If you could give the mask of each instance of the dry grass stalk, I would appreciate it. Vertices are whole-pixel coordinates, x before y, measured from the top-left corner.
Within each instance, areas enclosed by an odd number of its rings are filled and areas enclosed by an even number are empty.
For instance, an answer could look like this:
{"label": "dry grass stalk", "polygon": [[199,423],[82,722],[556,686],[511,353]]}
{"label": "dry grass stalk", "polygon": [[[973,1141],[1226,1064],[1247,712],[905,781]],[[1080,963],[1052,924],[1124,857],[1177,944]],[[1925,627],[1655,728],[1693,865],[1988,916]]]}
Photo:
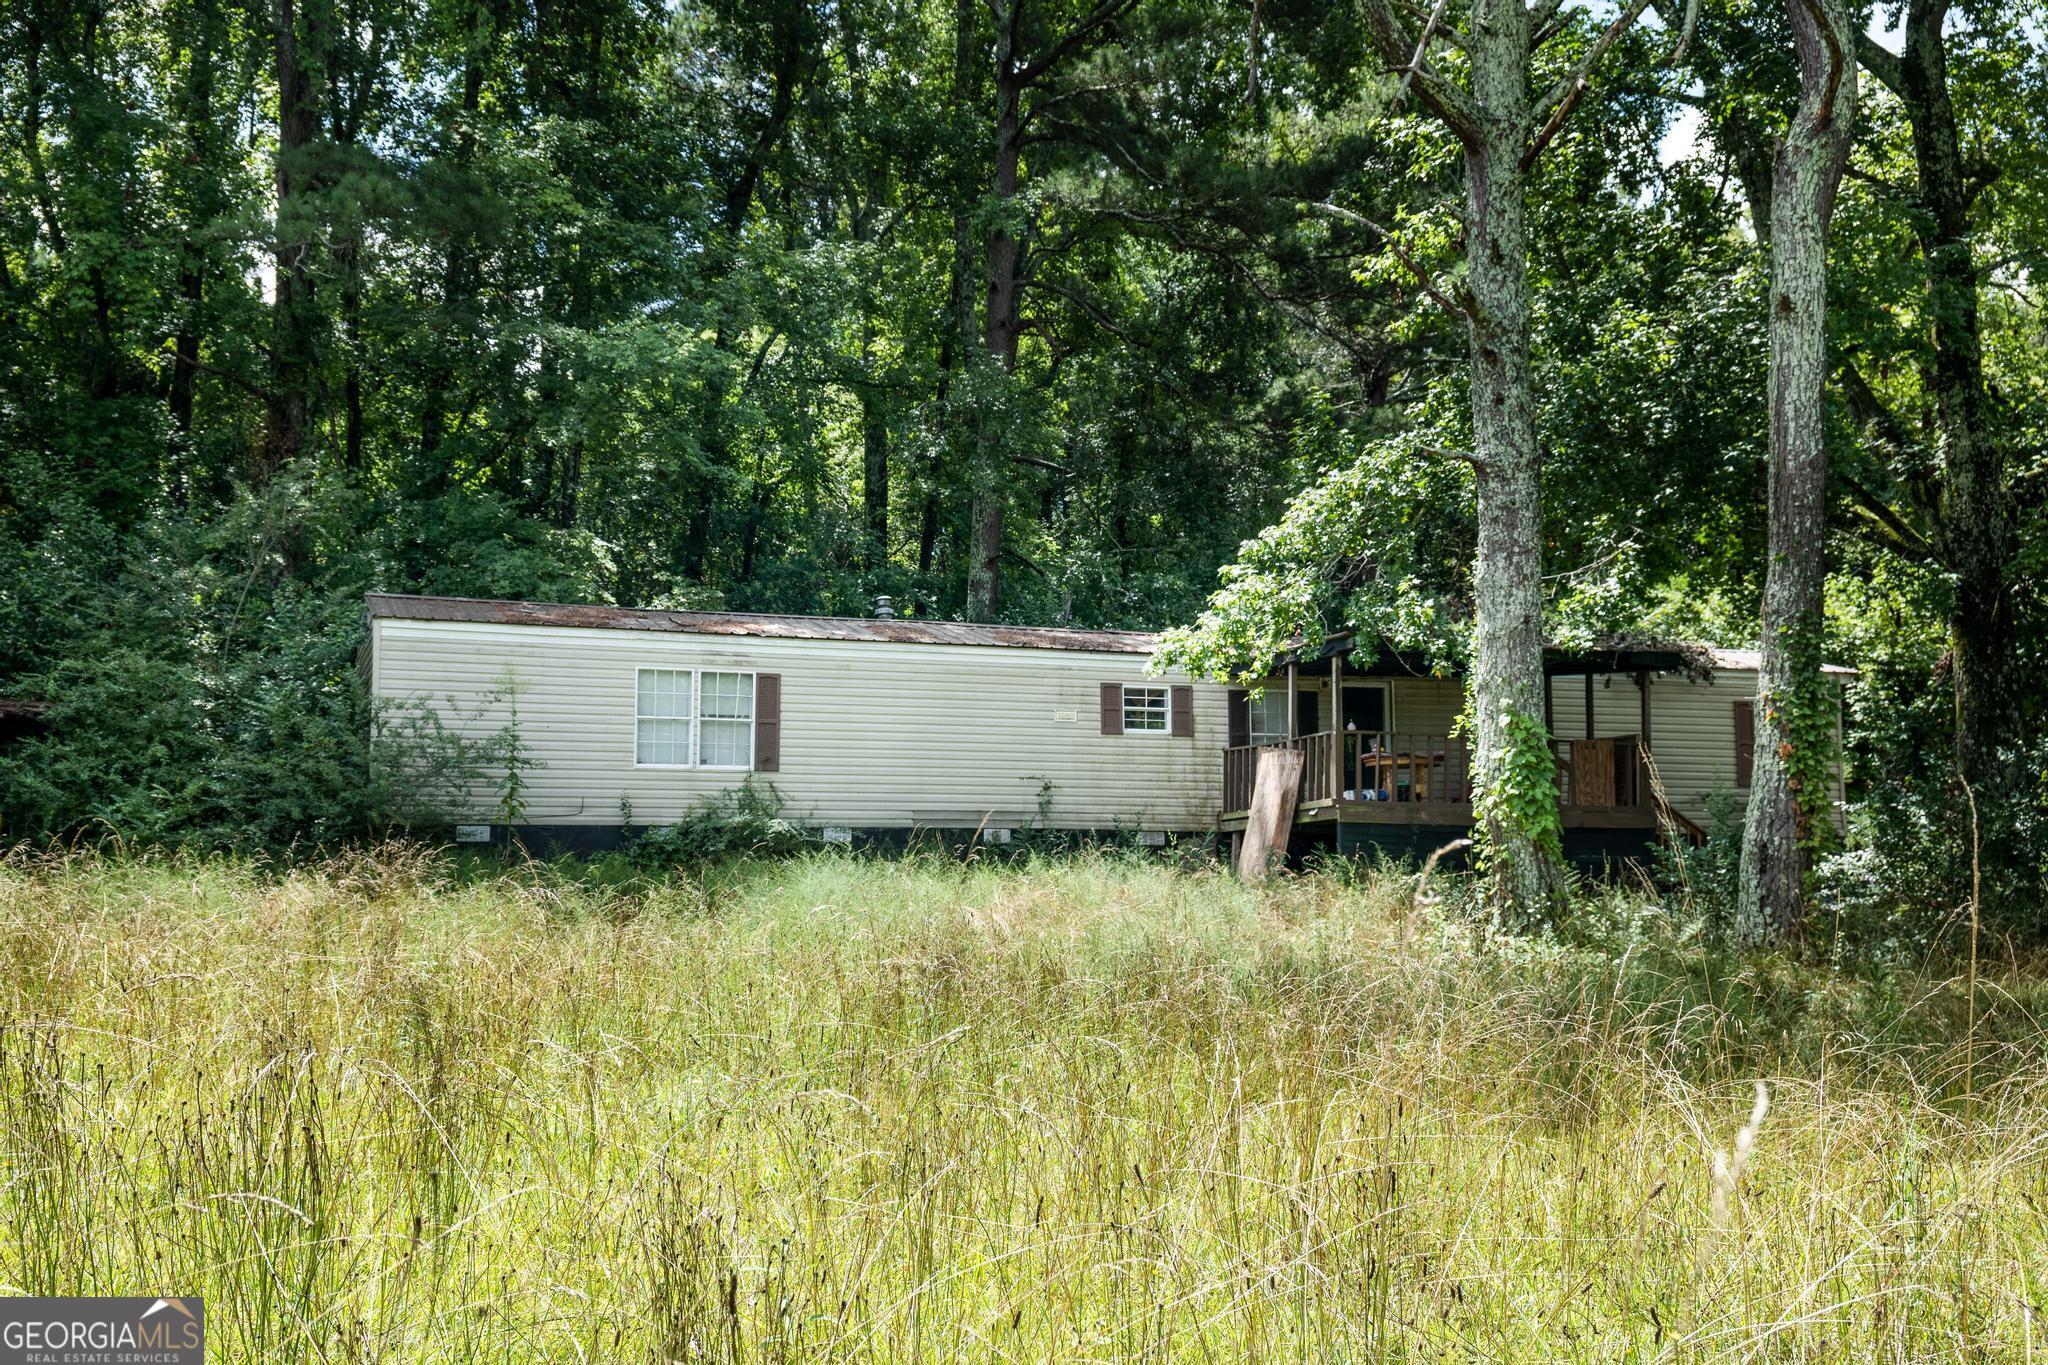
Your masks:
{"label": "dry grass stalk", "polygon": [[1727,1227],[1730,1205],[1746,1167],[1753,1154],[1758,1133],[1770,1107],[1769,1092],[1765,1083],[1760,1080],[1755,1085],[1755,1100],[1748,1119],[1738,1131],[1731,1150],[1715,1150],[1713,1155],[1712,1190],[1712,1214],[1715,1227]]}

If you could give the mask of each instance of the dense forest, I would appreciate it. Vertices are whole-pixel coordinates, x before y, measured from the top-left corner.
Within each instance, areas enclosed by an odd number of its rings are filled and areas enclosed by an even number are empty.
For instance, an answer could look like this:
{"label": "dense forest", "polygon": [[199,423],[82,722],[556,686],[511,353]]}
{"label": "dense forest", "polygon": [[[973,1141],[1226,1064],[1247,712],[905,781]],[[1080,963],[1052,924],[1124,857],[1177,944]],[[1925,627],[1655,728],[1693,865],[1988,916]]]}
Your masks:
{"label": "dense forest", "polygon": [[[1489,496],[1513,453],[1544,631],[1562,641],[1633,633],[1756,646],[1771,565],[1791,565],[1774,491],[1812,473],[1811,591],[1777,633],[1858,668],[1847,740],[1855,806],[1846,843],[1801,825],[1833,904],[1938,923],[1967,892],[1976,851],[2012,927],[2038,930],[2048,814],[2040,582],[2048,555],[2048,341],[2038,289],[2048,224],[2048,57],[2033,10],[1916,0],[1869,11],[1718,0],[1601,9],[1518,3],[1508,51],[1493,0],[1425,6],[1400,0],[683,0],[18,0],[0,15],[0,786],[7,839],[96,838],[283,849],[374,831],[391,811],[364,753],[370,713],[354,668],[364,590],[857,614],[880,592],[919,616],[1193,629],[1173,637],[1178,659],[1228,673],[1289,638],[1355,624],[1445,661],[1470,654]],[[1521,308],[1517,424],[1500,430],[1482,311]],[[1825,308],[1803,334],[1771,283],[1805,235],[1826,264]],[[1816,405],[1804,427],[1780,388],[1805,337]],[[1527,128],[1498,144],[1495,67],[1505,59]],[[1804,127],[1835,138],[1833,167],[1795,157]],[[1524,277],[1502,275],[1495,230],[1527,242]],[[1512,197],[1513,223],[1475,220]]]}

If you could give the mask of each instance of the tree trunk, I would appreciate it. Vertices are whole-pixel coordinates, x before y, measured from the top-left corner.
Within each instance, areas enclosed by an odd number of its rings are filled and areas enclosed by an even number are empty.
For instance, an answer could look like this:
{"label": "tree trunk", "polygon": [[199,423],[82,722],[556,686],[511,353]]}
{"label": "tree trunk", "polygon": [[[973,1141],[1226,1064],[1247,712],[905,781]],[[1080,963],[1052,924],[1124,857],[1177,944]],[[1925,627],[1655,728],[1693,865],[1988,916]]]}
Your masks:
{"label": "tree trunk", "polygon": [[[1477,730],[1476,761],[1490,855],[1496,860],[1496,906],[1509,923],[1539,916],[1560,887],[1557,840],[1531,828],[1505,797],[1531,775],[1540,775],[1541,791],[1532,795],[1555,811],[1554,771],[1542,724],[1544,702],[1540,458],[1536,436],[1530,350],[1531,305],[1527,274],[1525,153],[1533,107],[1528,86],[1529,16],[1520,0],[1478,0],[1470,29],[1471,88],[1478,135],[1465,144],[1467,263],[1471,396],[1478,513],[1472,698]],[[1520,750],[1542,744],[1541,765]]]}
{"label": "tree trunk", "polygon": [[[988,0],[994,24],[995,107],[993,189],[996,206],[987,240],[987,297],[984,318],[984,349],[1005,389],[1001,400],[1006,407],[1010,396],[1006,381],[1016,368],[1020,325],[1020,296],[1025,276],[1024,245],[1010,227],[1020,182],[1020,164],[1025,130],[1024,95],[1101,39],[1136,0],[1104,0],[1060,35],[1043,37],[1035,55],[1020,48],[1024,0]],[[1009,455],[982,401],[984,419],[975,442],[974,510],[971,517],[967,607],[971,619],[988,620],[995,616],[1000,596],[1000,570],[1008,496]]]}
{"label": "tree trunk", "polygon": [[[974,168],[979,158],[957,157],[953,191],[955,208],[952,227],[953,251],[949,277],[948,322],[939,339],[935,408],[945,431],[953,430],[953,416],[949,407],[957,367],[974,346],[974,243],[971,210],[979,177]],[[952,102],[956,111],[967,111],[975,102],[978,74],[976,43],[979,0],[955,0],[955,45]],[[920,517],[918,567],[922,576],[933,573],[941,525],[940,493],[946,473],[942,460],[946,442],[934,441]]]}
{"label": "tree trunk", "polygon": [[337,262],[342,273],[342,315],[344,359],[344,467],[352,474],[363,473],[364,429],[361,323],[362,282],[361,259],[362,235],[360,225],[356,223],[336,245]]}
{"label": "tree trunk", "polygon": [[[1014,371],[1017,357],[1019,291],[1018,244],[1004,219],[1018,191],[1022,132],[1021,108],[1025,79],[1014,44],[1017,10],[1025,0],[1011,0],[996,24],[996,106],[993,189],[998,204],[995,223],[987,237],[987,288],[983,332],[983,350],[1005,377]],[[967,603],[970,620],[994,620],[1000,596],[1000,565],[1006,515],[1007,483],[1002,451],[993,434],[978,434],[973,455],[975,467]]]}
{"label": "tree trunk", "polygon": [[180,435],[189,437],[195,414],[196,381],[201,349],[201,314],[203,309],[205,280],[203,254],[195,242],[188,241],[182,245],[179,282],[180,322],[173,344],[173,367],[167,391],[167,404],[173,423]]}
{"label": "tree trunk", "polygon": [[[475,292],[471,259],[471,234],[459,224],[451,229],[443,254],[437,342],[427,359],[419,419],[419,446],[424,465],[421,491],[436,496],[450,487],[450,471],[439,452],[447,433],[447,416],[456,365],[458,320],[465,321]],[[484,5],[478,4],[471,9],[464,58],[458,121],[453,156],[466,191],[476,143],[475,123],[480,113],[485,61],[495,52],[495,30],[486,31]]]}
{"label": "tree trunk", "polygon": [[[877,334],[877,279],[871,274],[862,290],[860,342],[856,394],[859,403],[862,440],[862,492],[865,541],[859,561],[869,572],[886,568],[890,560],[890,467],[889,414],[875,350]],[[882,169],[870,150],[863,162],[864,171],[847,193],[849,228],[853,241],[865,251],[874,245],[876,214],[888,191]],[[857,17],[850,6],[840,6],[838,17],[840,47],[852,96],[855,119],[864,123],[872,111]],[[823,230],[831,232],[829,217]]]}
{"label": "tree trunk", "polygon": [[[352,202],[347,205],[345,219],[334,227],[334,255],[341,281],[341,305],[343,377],[344,468],[354,476],[363,472],[364,448],[363,361],[361,332],[364,279],[362,260],[366,234],[362,206]],[[380,23],[370,23],[368,42],[359,47],[350,44],[351,64],[345,84],[337,80],[330,135],[338,146],[358,148],[372,95],[377,90],[383,51],[383,31]],[[354,38],[364,27],[352,9],[344,30]]]}
{"label": "tree trunk", "polygon": [[1439,5],[1418,35],[1406,27],[1407,6],[1395,0],[1369,0],[1364,15],[1378,54],[1401,76],[1400,94],[1410,91],[1459,139],[1466,178],[1464,280],[1454,300],[1395,244],[1391,248],[1441,306],[1462,311],[1467,321],[1477,514],[1474,641],[1471,680],[1478,815],[1491,866],[1495,918],[1509,928],[1544,918],[1562,892],[1562,855],[1555,758],[1550,746],[1544,679],[1541,470],[1531,359],[1531,305],[1526,242],[1526,190],[1530,170],[1578,105],[1593,68],[1650,1],[1625,3],[1573,70],[1537,100],[1529,89],[1536,14],[1520,0],[1474,0],[1461,45],[1469,83],[1462,91],[1432,67],[1428,48],[1443,13]]}
{"label": "tree trunk", "polygon": [[[753,207],[768,162],[791,123],[808,74],[804,52],[790,34],[778,31],[775,41],[770,107],[724,195],[720,214],[723,236],[710,253],[704,273],[704,284],[715,291],[731,267],[733,254]],[[715,476],[698,482],[681,545],[681,567],[684,577],[702,583],[709,567],[715,519],[720,509],[721,481]],[[702,438],[706,465],[715,470],[725,470],[731,462],[731,437],[726,410],[729,389],[723,372],[714,368],[706,387]],[[721,294],[713,344],[722,351],[734,344],[735,321],[730,294]]]}
{"label": "tree trunk", "polygon": [[205,251],[198,238],[218,205],[218,190],[199,188],[214,171],[213,97],[215,48],[219,41],[216,6],[209,0],[198,5],[198,31],[193,44],[185,95],[185,129],[192,169],[193,204],[180,252],[178,329],[173,342],[173,365],[167,388],[167,404],[174,424],[181,436],[190,436],[195,413],[197,376],[201,353],[206,269]]}
{"label": "tree trunk", "polygon": [[[69,253],[69,239],[59,215],[56,188],[43,156],[43,113],[47,95],[41,66],[46,43],[60,62],[75,69],[94,86],[103,85],[91,63],[98,15],[88,11],[76,56],[66,57],[63,20],[53,20],[41,3],[25,6],[22,54],[24,81],[22,148],[34,200],[53,254],[61,259]],[[77,342],[86,392],[95,400],[111,399],[121,392],[123,369],[121,348],[115,334],[113,301],[103,267],[96,258],[88,263],[85,271],[91,296],[90,329],[81,314]],[[67,124],[66,137],[76,146],[87,142],[80,111],[87,102],[74,100],[58,104]],[[96,226],[89,212],[85,215],[87,231]]]}
{"label": "tree trunk", "polygon": [[1933,354],[1926,383],[1934,401],[1942,462],[1936,550],[1955,577],[1956,595],[1949,624],[1956,696],[1955,752],[1958,768],[1994,809],[2010,793],[2000,745],[2018,730],[2023,685],[2012,604],[2014,542],[2004,443],[1987,410],[1979,324],[1978,272],[1969,213],[1973,191],[1962,157],[1948,79],[1943,21],[1950,8],[1948,0],[1912,0],[1907,13],[1896,88],[1912,130],[1920,212],[1914,216],[1926,270]]}
{"label": "tree trunk", "polygon": [[1810,723],[1822,710],[1824,680],[1820,673],[1827,467],[1825,440],[1827,230],[1852,138],[1856,97],[1855,28],[1840,0],[1787,0],[1801,76],[1800,103],[1778,148],[1771,199],[1769,334],[1769,530],[1750,804],[1744,835],[1736,932],[1743,944],[1797,940],[1803,921],[1809,843],[1814,819],[1824,818],[1832,732]]}
{"label": "tree trunk", "polygon": [[261,443],[258,476],[266,481],[299,459],[309,423],[315,364],[314,253],[317,234],[306,154],[320,123],[314,68],[323,55],[325,28],[319,13],[326,0],[311,0],[303,36],[294,0],[276,0],[273,40],[278,104],[278,148],[275,167],[274,291],[270,399]]}
{"label": "tree trunk", "polygon": [[861,387],[860,396],[863,442],[863,492],[866,534],[869,544],[870,567],[879,568],[888,564],[890,549],[890,492],[889,437],[887,419],[877,385],[871,379]]}

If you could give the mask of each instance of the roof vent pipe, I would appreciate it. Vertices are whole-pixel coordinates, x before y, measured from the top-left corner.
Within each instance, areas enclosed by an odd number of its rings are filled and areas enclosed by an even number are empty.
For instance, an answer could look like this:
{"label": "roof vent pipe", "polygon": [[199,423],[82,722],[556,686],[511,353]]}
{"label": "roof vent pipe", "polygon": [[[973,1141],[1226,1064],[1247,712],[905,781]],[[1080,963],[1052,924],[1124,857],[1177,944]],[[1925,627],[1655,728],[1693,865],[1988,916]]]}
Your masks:
{"label": "roof vent pipe", "polygon": [[875,619],[893,619],[896,615],[891,597],[887,595],[879,595],[875,598],[873,615]]}

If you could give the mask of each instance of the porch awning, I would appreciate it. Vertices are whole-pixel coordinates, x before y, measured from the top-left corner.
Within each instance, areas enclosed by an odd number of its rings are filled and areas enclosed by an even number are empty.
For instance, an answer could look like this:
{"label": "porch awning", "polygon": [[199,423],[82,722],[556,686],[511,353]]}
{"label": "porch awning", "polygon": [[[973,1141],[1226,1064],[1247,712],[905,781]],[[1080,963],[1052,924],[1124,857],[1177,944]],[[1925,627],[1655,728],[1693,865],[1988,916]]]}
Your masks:
{"label": "porch awning", "polygon": [[[1705,678],[1722,669],[1754,670],[1760,661],[1754,651],[1724,649],[1695,642],[1616,637],[1587,646],[1548,645],[1545,650],[1544,671],[1551,676],[1641,672],[1679,673],[1694,678]],[[1291,663],[1306,669],[1341,656],[1346,676],[1430,676],[1434,670],[1420,653],[1396,650],[1378,636],[1365,643],[1351,631],[1328,636],[1316,649],[1283,652],[1275,662],[1276,674]],[[1828,665],[1823,671],[1833,675],[1850,675],[1854,670]]]}

